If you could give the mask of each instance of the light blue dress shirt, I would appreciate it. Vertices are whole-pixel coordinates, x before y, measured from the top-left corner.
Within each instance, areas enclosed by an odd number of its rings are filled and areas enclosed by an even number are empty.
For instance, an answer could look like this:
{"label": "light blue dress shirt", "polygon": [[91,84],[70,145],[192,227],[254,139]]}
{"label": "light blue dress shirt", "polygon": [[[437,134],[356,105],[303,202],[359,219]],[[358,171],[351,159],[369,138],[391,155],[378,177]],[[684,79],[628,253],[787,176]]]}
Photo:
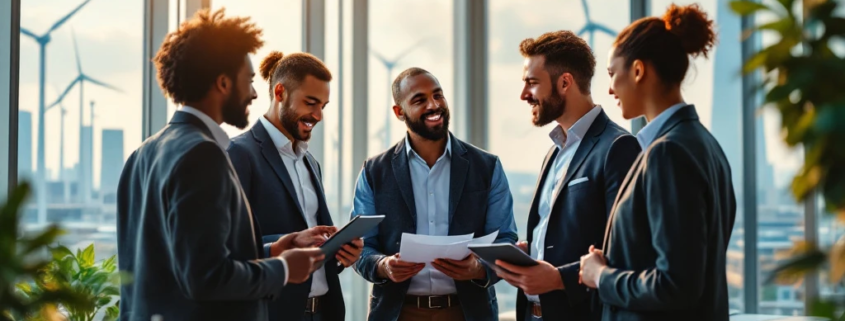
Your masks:
{"label": "light blue dress shirt", "polygon": [[[556,125],[549,135],[558,150],[557,154],[549,168],[544,183],[541,188],[538,212],[540,219],[539,223],[532,232],[531,257],[537,260],[544,260],[545,241],[551,212],[556,198],[562,187],[561,185],[573,158],[581,142],[597,116],[602,112],[601,106],[595,106],[578,120],[565,132],[561,126]],[[526,295],[530,302],[539,303],[539,295]]]}
{"label": "light blue dress shirt", "polygon": [[[451,139],[447,140],[447,147],[431,168],[411,147],[407,136],[405,142],[417,215],[416,234],[444,236],[449,234],[449,213],[451,162],[452,153]],[[517,232],[513,214],[513,201],[501,163],[497,161],[492,178],[491,189],[488,198],[487,220],[485,224],[485,233],[499,231],[500,235]],[[420,296],[453,294],[457,293],[454,280],[435,269],[428,266],[412,278],[407,294]],[[361,215],[371,215],[376,212],[373,192],[362,169],[357,181],[353,203],[352,216]],[[364,237],[375,237],[378,230],[374,231]],[[474,235],[479,237],[484,235]]]}
{"label": "light blue dress shirt", "polygon": [[646,151],[647,148],[657,137],[658,132],[665,122],[675,113],[680,109],[689,105],[684,102],[681,102],[666,109],[645,126],[637,133],[636,137],[643,151]]}

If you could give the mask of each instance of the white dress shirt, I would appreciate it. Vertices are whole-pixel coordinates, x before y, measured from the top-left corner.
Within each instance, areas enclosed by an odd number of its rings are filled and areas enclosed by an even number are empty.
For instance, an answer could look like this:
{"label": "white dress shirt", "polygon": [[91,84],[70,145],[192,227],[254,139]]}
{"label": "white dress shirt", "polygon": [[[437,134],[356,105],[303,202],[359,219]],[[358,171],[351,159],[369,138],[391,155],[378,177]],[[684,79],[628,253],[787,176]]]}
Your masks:
{"label": "white dress shirt", "polygon": [[643,152],[645,152],[648,146],[655,140],[659,130],[668,119],[680,109],[689,105],[684,102],[681,102],[668,108],[661,113],[639,131],[636,136]]}
{"label": "white dress shirt", "polygon": [[[311,176],[306,164],[307,142],[297,142],[297,147],[295,151],[291,141],[269,121],[263,116],[258,119],[266,130],[277,149],[291,179],[305,220],[309,228],[317,226],[317,213],[319,206],[317,192],[311,178]],[[325,271],[325,267],[322,267],[312,274],[312,282],[309,297],[316,297],[324,295],[328,292],[328,288]]]}
{"label": "white dress shirt", "polygon": [[[181,106],[180,111],[188,113],[199,118],[211,132],[213,137],[218,145],[222,148],[228,160],[228,154],[226,151],[230,142],[228,134],[224,131],[220,125],[203,112],[197,109],[187,106]],[[289,269],[286,260],[280,257],[276,257],[283,262],[284,270],[286,271],[285,276],[284,284],[288,284],[289,274]]]}
{"label": "white dress shirt", "polygon": [[[552,163],[547,165],[549,168],[543,186],[541,186],[538,210],[540,221],[533,231],[530,251],[531,257],[537,260],[544,260],[545,240],[552,209],[556,198],[562,188],[562,184],[571,162],[583,138],[602,109],[600,106],[595,106],[578,120],[565,132],[560,125],[556,125],[549,135],[558,150],[557,154]],[[539,295],[526,295],[529,301],[540,304]]]}

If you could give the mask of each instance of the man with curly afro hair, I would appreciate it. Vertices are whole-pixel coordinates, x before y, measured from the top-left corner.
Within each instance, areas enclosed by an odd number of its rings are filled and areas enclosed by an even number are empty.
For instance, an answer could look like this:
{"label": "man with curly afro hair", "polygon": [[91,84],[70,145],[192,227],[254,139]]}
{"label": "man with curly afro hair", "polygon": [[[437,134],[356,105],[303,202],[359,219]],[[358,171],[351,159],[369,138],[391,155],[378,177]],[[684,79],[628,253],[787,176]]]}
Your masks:
{"label": "man with curly afro hair", "polygon": [[132,274],[132,281],[121,286],[120,321],[147,321],[158,314],[165,320],[267,320],[267,300],[278,294],[287,283],[301,283],[307,280],[317,262],[324,258],[319,249],[294,249],[295,239],[310,236],[293,233],[264,246],[236,174],[225,151],[230,139],[219,125],[224,122],[237,127],[247,126],[247,107],[257,95],[251,84],[254,72],[248,56],[262,46],[262,31],[246,18],[225,17],[223,9],[215,12],[202,11],[166,37],[154,60],[163,92],[181,107],[163,129],[145,141],[128,159],[121,175],[118,191],[118,243],[119,269]]}

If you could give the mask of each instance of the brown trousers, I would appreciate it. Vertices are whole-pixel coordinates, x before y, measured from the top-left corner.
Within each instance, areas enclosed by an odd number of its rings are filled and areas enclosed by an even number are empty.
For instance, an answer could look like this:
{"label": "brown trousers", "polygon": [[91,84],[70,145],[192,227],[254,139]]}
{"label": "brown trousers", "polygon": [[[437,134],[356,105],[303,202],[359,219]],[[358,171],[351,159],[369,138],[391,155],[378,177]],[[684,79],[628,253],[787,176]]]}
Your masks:
{"label": "brown trousers", "polygon": [[397,321],[464,321],[465,319],[460,305],[455,305],[449,308],[437,309],[427,309],[419,308],[413,304],[404,304],[399,317]]}

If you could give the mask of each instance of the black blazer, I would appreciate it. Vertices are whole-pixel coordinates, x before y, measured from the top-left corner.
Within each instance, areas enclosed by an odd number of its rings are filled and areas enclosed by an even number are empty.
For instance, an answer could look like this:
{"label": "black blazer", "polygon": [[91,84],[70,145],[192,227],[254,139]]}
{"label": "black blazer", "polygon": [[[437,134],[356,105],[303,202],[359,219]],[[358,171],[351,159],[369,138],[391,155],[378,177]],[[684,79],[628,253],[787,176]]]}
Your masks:
{"label": "black blazer", "polygon": [[122,172],[117,195],[117,239],[120,271],[131,272],[134,282],[121,286],[120,320],[149,321],[152,315],[159,314],[166,320],[245,320],[264,321],[268,318],[265,299],[283,288],[286,274],[282,261],[274,258],[259,260],[263,252],[253,227],[253,221],[235,173],[224,150],[214,140],[210,131],[199,118],[184,112],[176,112],[168,125],[141,145],[129,158]]}
{"label": "black blazer", "polygon": [[[636,138],[608,118],[603,109],[592,123],[581,142],[570,163],[551,211],[545,242],[544,260],[557,267],[566,290],[549,292],[539,296],[544,320],[591,320],[591,302],[586,287],[579,283],[580,257],[586,254],[590,245],[600,246],[612,205],[623,179],[641,150]],[[545,158],[529,212],[527,233],[529,245],[533,242],[533,232],[541,220],[538,211],[541,192],[549,170],[559,152],[557,147],[553,145]],[[523,292],[518,290],[516,317],[520,321],[525,320],[528,301]]]}
{"label": "black blazer", "polygon": [[[262,239],[265,244],[274,242],[283,235],[304,230],[308,228],[291,178],[280,155],[262,122],[256,122],[250,130],[234,138],[227,149],[252,211],[262,232]],[[301,284],[290,284],[277,294],[277,299],[269,303],[270,320],[301,320],[304,313],[312,281],[312,278]],[[342,271],[342,265],[338,266],[337,260],[332,257],[327,260],[324,266],[329,290],[320,303],[324,308],[317,307],[321,312],[324,320],[344,320],[345,314],[344,302],[337,274]],[[304,158],[318,198],[317,225],[333,225],[325,200],[321,174],[319,165],[309,153]]]}
{"label": "black blazer", "polygon": [[609,265],[601,274],[598,292],[603,304],[603,320],[704,320],[708,321],[729,320],[726,268],[726,252],[735,218],[736,204],[731,178],[730,166],[718,142],[701,124],[693,106],[680,108],[659,130],[657,137],[637,160],[625,179],[614,206],[605,238],[604,253]]}

